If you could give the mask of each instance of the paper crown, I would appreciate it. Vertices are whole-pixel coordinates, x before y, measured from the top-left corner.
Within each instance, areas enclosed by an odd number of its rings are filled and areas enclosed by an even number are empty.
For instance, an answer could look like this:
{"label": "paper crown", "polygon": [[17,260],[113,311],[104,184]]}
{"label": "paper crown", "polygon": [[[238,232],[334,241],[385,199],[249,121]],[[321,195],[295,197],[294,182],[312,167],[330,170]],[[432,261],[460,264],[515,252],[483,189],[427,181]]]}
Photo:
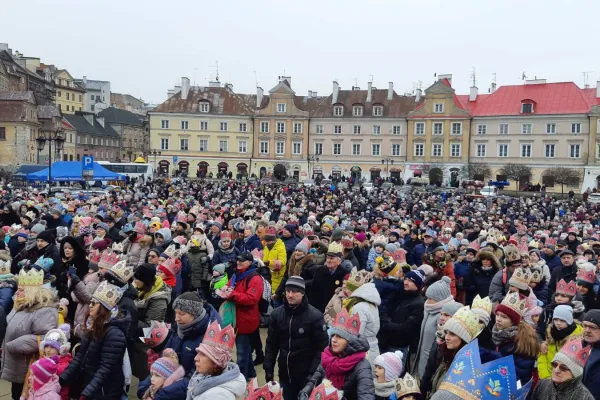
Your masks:
{"label": "paper crown", "polygon": [[92,297],[100,303],[109,310],[111,310],[116,307],[121,298],[121,297],[124,292],[125,287],[122,289],[105,281],[104,281],[99,284],[94,292]]}
{"label": "paper crown", "polygon": [[563,294],[574,298],[577,292],[577,286],[575,281],[571,281],[567,283],[564,279],[561,279],[557,284],[555,293],[558,294]]}
{"label": "paper crown", "polygon": [[537,283],[541,282],[543,278],[543,274],[542,270],[538,267],[535,267],[531,269],[531,276],[530,283]]}
{"label": "paper crown", "polygon": [[146,230],[146,226],[142,221],[138,221],[135,225],[133,229],[133,231],[139,234],[145,234]]}
{"label": "paper crown", "polygon": [[277,235],[277,229],[273,226],[268,226],[265,230],[264,232],[264,236],[271,236],[276,237]]}
{"label": "paper crown", "polygon": [[231,240],[232,236],[230,232],[226,230],[222,230],[220,234],[220,239],[222,240],[227,239]]}
{"label": "paper crown", "polygon": [[478,242],[474,241],[473,241],[469,243],[468,248],[468,249],[472,249],[476,251],[479,251],[480,249],[480,244]]}
{"label": "paper crown", "polygon": [[346,236],[342,238],[341,243],[344,249],[352,249],[354,245],[352,236],[351,237]]}
{"label": "paper crown", "polygon": [[208,327],[203,339],[202,343],[209,346],[225,350],[232,351],[235,343],[235,334],[234,330],[231,325],[227,325],[225,328],[221,328],[218,322],[215,319]]}
{"label": "paper crown", "polygon": [[591,350],[591,346],[583,347],[583,343],[581,338],[576,338],[567,342],[560,350],[557,354],[561,353],[576,364],[582,368],[584,367],[587,362],[590,355]]}
{"label": "paper crown", "polygon": [[528,247],[533,248],[538,248],[538,242],[534,239],[533,239],[528,243]]}
{"label": "paper crown", "polygon": [[421,392],[418,384],[415,378],[414,378],[407,372],[403,378],[398,378],[396,381],[396,388],[395,390],[396,394],[396,398],[399,399],[406,395],[413,394],[420,394]]}
{"label": "paper crown", "polygon": [[258,383],[256,378],[252,378],[248,384],[247,389],[247,395],[246,400],[282,400],[282,392],[280,387],[278,383],[273,381],[266,383],[263,387],[258,387]]}
{"label": "paper crown", "polygon": [[124,251],[124,247],[122,243],[123,242],[118,243],[114,242],[111,248],[113,252],[123,253]]}
{"label": "paper crown", "polygon": [[105,249],[101,254],[100,261],[99,259],[98,266],[99,268],[109,270],[118,262],[120,261],[120,256],[109,249]]}
{"label": "paper crown", "polygon": [[343,399],[343,391],[339,391],[332,385],[330,381],[324,380],[321,384],[314,388],[309,399],[310,400],[339,400]]}
{"label": "paper crown", "polygon": [[[595,282],[595,274],[593,270],[582,266],[578,271],[577,274],[577,281],[582,281],[587,283],[594,284]],[[0,269],[1,271],[1,267],[0,265]]]}
{"label": "paper crown", "polygon": [[180,256],[181,252],[180,248],[179,247],[178,249],[176,244],[170,244],[164,252],[169,258],[177,258]]}
{"label": "paper crown", "polygon": [[547,246],[549,245],[556,246],[558,239],[556,238],[550,237],[545,240],[545,245]]}
{"label": "paper crown", "polygon": [[405,263],[406,261],[406,254],[407,254],[406,250],[402,249],[397,249],[393,254],[393,260],[397,263]]}
{"label": "paper crown", "polygon": [[170,257],[160,264],[160,266],[166,268],[173,276],[177,275],[180,271],[182,266],[181,262],[178,259]]}
{"label": "paper crown", "polygon": [[163,322],[151,321],[150,327],[143,328],[144,337],[139,337],[142,342],[153,348],[158,346],[166,340],[171,325]]}
{"label": "paper crown", "polygon": [[501,304],[505,306],[522,316],[525,311],[526,303],[525,299],[521,299],[518,292],[512,292],[507,294],[503,300],[502,300]]}
{"label": "paper crown", "polygon": [[343,252],[343,248],[342,244],[335,242],[331,242],[333,243],[329,244],[328,251],[328,253],[338,254],[342,254]]}
{"label": "paper crown", "polygon": [[528,253],[529,248],[526,242],[522,242],[518,244],[518,251],[519,251],[521,255],[527,255]]}
{"label": "paper crown", "polygon": [[505,258],[506,262],[514,262],[519,261],[521,260],[521,256],[519,250],[516,246],[512,245],[509,245],[504,248]]}
{"label": "paper crown", "polygon": [[7,260],[0,260],[0,275],[10,274],[11,272],[11,262]]}
{"label": "paper crown", "polygon": [[475,312],[475,310],[481,310],[489,316],[491,314],[492,310],[492,303],[489,297],[489,296],[482,298],[477,294],[474,299],[471,306],[471,310]]}
{"label": "paper crown", "polygon": [[110,274],[114,275],[118,279],[123,283],[127,283],[133,276],[133,267],[127,265],[127,260],[121,260],[115,264],[110,270]]}
{"label": "paper crown", "polygon": [[527,287],[531,281],[532,275],[530,270],[525,268],[517,268],[514,272],[510,280],[514,282],[511,285],[518,287],[519,282],[525,286],[523,287]]}
{"label": "paper crown", "polygon": [[343,336],[344,333],[351,336],[357,337],[359,334],[361,322],[358,313],[350,316],[344,307],[341,312],[338,313],[332,325],[333,329],[341,332]]}
{"label": "paper crown", "polygon": [[99,264],[101,258],[101,254],[99,250],[92,248],[90,251],[89,255],[88,257],[90,262],[97,264]]}
{"label": "paper crown", "polygon": [[449,331],[458,336],[467,343],[471,342],[479,333],[481,330],[478,315],[471,311],[470,306],[463,306],[444,324],[443,328],[445,331]]}
{"label": "paper crown", "polygon": [[177,214],[177,221],[175,221],[179,223],[183,223],[187,224],[187,215],[185,212],[181,211]]}
{"label": "paper crown", "polygon": [[359,270],[354,266],[351,271],[350,276],[347,281],[352,287],[356,288],[361,286],[364,284],[372,281],[373,276],[371,272],[364,270]]}
{"label": "paper crown", "polygon": [[380,243],[387,244],[388,241],[386,237],[382,235],[377,235],[372,238],[372,243],[374,244],[379,242]]}
{"label": "paper crown", "polygon": [[44,279],[44,271],[35,269],[36,268],[32,268],[26,272],[25,269],[21,269],[18,279],[18,287],[31,287],[42,286]]}
{"label": "paper crown", "polygon": [[255,249],[251,251],[251,253],[254,259],[260,259],[262,260],[264,254],[263,250],[261,250]]}
{"label": "paper crown", "polygon": [[479,353],[478,340],[476,339],[466,345],[458,352],[449,368],[445,377],[437,392],[446,391],[466,400],[509,400],[524,398],[530,390],[530,383],[517,390],[517,376],[513,356],[503,357],[485,364],[481,364]]}

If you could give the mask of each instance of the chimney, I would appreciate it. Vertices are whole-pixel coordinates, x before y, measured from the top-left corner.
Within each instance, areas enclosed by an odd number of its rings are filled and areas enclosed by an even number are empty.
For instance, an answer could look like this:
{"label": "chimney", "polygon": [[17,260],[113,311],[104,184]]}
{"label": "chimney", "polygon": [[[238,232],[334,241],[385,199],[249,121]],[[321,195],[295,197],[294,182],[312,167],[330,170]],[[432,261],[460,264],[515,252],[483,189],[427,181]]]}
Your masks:
{"label": "chimney", "polygon": [[420,102],[421,98],[421,89],[419,88],[417,89],[416,90],[415,101],[416,103]]}
{"label": "chimney", "polygon": [[291,81],[291,76],[281,76],[281,81],[286,80],[288,83],[291,88],[292,79]]}
{"label": "chimney", "polygon": [[597,81],[596,92],[596,97],[599,98],[600,98],[600,81]]}
{"label": "chimney", "polygon": [[314,98],[318,98],[317,97],[318,92],[314,91],[312,93]]}
{"label": "chimney", "polygon": [[225,88],[232,92],[233,92],[233,85],[229,83],[226,83],[225,86]]}
{"label": "chimney", "polygon": [[263,95],[264,92],[262,88],[261,87],[257,87],[257,105],[256,103],[257,108],[260,108],[262,103]]}
{"label": "chimney", "polygon": [[369,103],[373,102],[372,101],[372,82],[368,82],[368,90],[366,102]]}
{"label": "chimney", "polygon": [[494,93],[496,91],[497,85],[494,81],[491,85],[490,89],[490,93]]}
{"label": "chimney", "polygon": [[478,94],[478,88],[474,86],[470,88],[470,90],[469,101],[474,102],[472,101],[476,101]]}
{"label": "chimney", "polygon": [[333,81],[333,85],[332,100],[332,104],[334,104],[338,102],[339,90],[339,85],[337,81]]}
{"label": "chimney", "polygon": [[439,80],[447,79],[449,82],[451,86],[452,83],[452,74],[439,74],[438,77]]}
{"label": "chimney", "polygon": [[545,84],[547,83],[546,79],[538,79],[536,78],[532,80],[526,80],[525,83],[526,85],[530,85]]}
{"label": "chimney", "polygon": [[215,80],[213,81],[209,81],[209,87],[217,87],[217,88],[221,86],[221,83],[219,81]]}
{"label": "chimney", "polygon": [[312,90],[309,90],[308,93],[308,98],[312,98],[313,95]]}
{"label": "chimney", "polygon": [[190,87],[190,79],[186,77],[182,77],[181,80],[181,99],[186,101]]}
{"label": "chimney", "polygon": [[83,76],[83,83],[85,89],[87,86],[87,76]]}
{"label": "chimney", "polygon": [[388,93],[387,100],[390,101],[393,99],[393,94],[394,92],[393,85],[394,87],[393,82],[389,82]]}
{"label": "chimney", "polygon": [[174,89],[169,89],[167,92],[167,96],[169,100],[175,93],[176,93]]}
{"label": "chimney", "polygon": [[105,121],[104,117],[101,117],[97,116],[96,119],[100,125],[104,128],[105,126]]}

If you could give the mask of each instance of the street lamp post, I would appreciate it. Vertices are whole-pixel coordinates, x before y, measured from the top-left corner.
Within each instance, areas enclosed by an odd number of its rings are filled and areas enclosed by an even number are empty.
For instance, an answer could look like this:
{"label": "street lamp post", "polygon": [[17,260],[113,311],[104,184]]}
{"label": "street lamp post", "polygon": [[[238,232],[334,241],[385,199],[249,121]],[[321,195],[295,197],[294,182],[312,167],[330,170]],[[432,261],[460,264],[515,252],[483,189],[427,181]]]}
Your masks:
{"label": "street lamp post", "polygon": [[64,134],[64,130],[61,128],[53,130],[39,130],[36,140],[37,148],[38,152],[41,152],[44,148],[46,142],[48,142],[48,165],[49,169],[48,174],[48,191],[50,192],[51,185],[52,169],[52,142],[55,141],[55,151],[56,153],[55,158],[59,157],[60,153],[63,149],[65,140]]}
{"label": "street lamp post", "polygon": [[155,175],[159,175],[157,169],[156,157],[159,156],[161,156],[161,151],[155,150],[151,150],[149,153],[149,155],[153,155],[154,157],[154,171]]}
{"label": "street lamp post", "polygon": [[314,164],[315,162],[319,162],[319,157],[316,155],[308,155],[307,158],[309,173],[310,178],[311,176],[311,180],[313,177],[311,173],[311,169],[310,165],[312,161],[313,164],[313,168],[314,168]]}
{"label": "street lamp post", "polygon": [[392,166],[394,163],[394,159],[390,157],[387,157],[381,161],[382,165],[386,164],[386,172],[388,181],[392,182],[391,181],[389,171],[389,166],[391,162]]}

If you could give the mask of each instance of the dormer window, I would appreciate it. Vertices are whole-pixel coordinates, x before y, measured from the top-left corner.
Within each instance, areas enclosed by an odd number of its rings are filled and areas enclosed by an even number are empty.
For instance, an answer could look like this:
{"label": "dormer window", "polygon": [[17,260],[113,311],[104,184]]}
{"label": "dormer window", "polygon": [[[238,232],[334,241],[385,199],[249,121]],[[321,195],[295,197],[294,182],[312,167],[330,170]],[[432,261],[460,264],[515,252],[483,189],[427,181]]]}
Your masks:
{"label": "dormer window", "polygon": [[363,106],[353,106],[353,115],[356,116],[362,116],[363,114]]}
{"label": "dormer window", "polygon": [[523,102],[522,105],[521,113],[527,114],[528,113],[532,113],[534,112],[534,108],[533,103],[527,102]]}
{"label": "dormer window", "polygon": [[343,106],[335,106],[333,112],[334,110],[334,116],[343,116]]}
{"label": "dormer window", "polygon": [[444,104],[442,103],[434,103],[434,113],[443,113],[444,111]]}
{"label": "dormer window", "polygon": [[373,116],[382,116],[383,114],[383,107],[381,106],[374,106],[373,109]]}
{"label": "dormer window", "polygon": [[200,105],[200,112],[207,113],[208,113],[210,108],[210,104],[207,102],[201,102]]}

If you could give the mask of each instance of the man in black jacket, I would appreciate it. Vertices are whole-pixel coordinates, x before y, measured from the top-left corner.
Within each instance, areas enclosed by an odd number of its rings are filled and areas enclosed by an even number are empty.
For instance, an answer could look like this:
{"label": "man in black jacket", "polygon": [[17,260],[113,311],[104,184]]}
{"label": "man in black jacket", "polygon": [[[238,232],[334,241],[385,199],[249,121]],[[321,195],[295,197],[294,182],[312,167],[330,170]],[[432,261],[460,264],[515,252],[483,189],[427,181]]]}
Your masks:
{"label": "man in black jacket", "polygon": [[274,376],[274,370],[278,354],[279,380],[283,390],[283,399],[297,399],[299,393],[319,366],[321,359],[321,353],[328,343],[328,337],[324,320],[321,312],[309,304],[305,296],[305,283],[303,278],[298,276],[290,276],[286,282],[285,287],[285,298],[283,306],[275,309],[271,314],[267,339],[264,365],[266,382],[272,381]]}
{"label": "man in black jacket", "polygon": [[318,266],[315,271],[312,282],[306,282],[310,289],[309,296],[309,303],[323,313],[326,306],[338,287],[341,287],[345,276],[347,272],[341,267],[343,246],[334,241],[329,246],[327,253],[325,265]]}
{"label": "man in black jacket", "polygon": [[559,255],[562,265],[553,269],[551,273],[550,281],[548,287],[548,298],[553,299],[554,292],[556,291],[556,286],[559,281],[563,279],[568,283],[576,279],[577,275],[577,267],[574,260],[574,253],[570,250],[563,250]]}

